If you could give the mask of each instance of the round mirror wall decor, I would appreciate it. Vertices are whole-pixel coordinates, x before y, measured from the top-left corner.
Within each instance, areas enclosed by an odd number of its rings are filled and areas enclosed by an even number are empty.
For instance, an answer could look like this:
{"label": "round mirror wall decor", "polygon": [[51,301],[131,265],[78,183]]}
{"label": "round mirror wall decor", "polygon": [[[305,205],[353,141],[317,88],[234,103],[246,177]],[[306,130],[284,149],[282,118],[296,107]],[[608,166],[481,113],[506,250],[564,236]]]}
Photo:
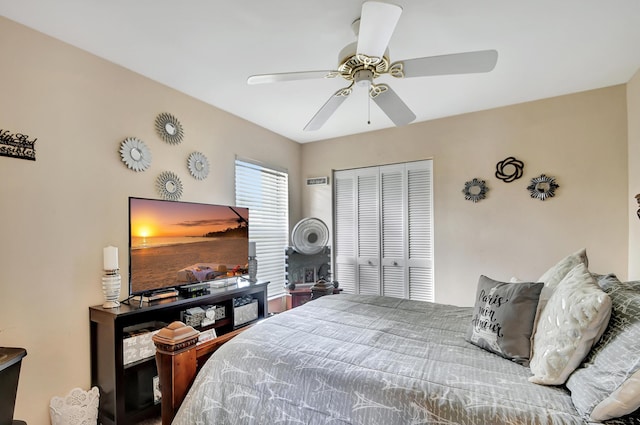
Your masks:
{"label": "round mirror wall decor", "polygon": [[481,200],[486,198],[486,195],[489,189],[486,185],[485,181],[475,178],[470,181],[465,182],[464,188],[462,191],[466,199],[476,203]]}
{"label": "round mirror wall decor", "polygon": [[175,173],[168,171],[163,171],[158,177],[156,181],[156,187],[161,197],[166,200],[171,200],[175,201],[180,199],[182,195],[183,187],[181,181]]}
{"label": "round mirror wall decor", "polygon": [[502,180],[507,183],[513,182],[513,181],[522,177],[523,173],[524,163],[520,161],[513,157],[509,157],[504,160],[497,163],[495,175],[498,179]]}
{"label": "round mirror wall decor", "polygon": [[121,144],[120,151],[121,158],[128,168],[137,172],[146,170],[150,166],[152,158],[151,153],[147,146],[141,140],[134,137],[130,137],[125,139]]}
{"label": "round mirror wall decor", "polygon": [[531,184],[526,188],[529,190],[531,198],[538,199],[543,201],[549,197],[553,197],[555,194],[555,190],[560,187],[555,181],[555,177],[549,177],[544,174],[539,175],[541,176],[531,179]]}
{"label": "round mirror wall decor", "polygon": [[170,144],[180,144],[184,135],[182,127],[180,123],[173,115],[166,113],[162,113],[157,116],[155,125],[156,129],[160,137],[166,142]]}
{"label": "round mirror wall decor", "polygon": [[198,180],[203,180],[208,176],[209,170],[209,163],[206,157],[202,153],[198,152],[194,152],[189,155],[188,162],[188,167],[190,172],[192,176]]}

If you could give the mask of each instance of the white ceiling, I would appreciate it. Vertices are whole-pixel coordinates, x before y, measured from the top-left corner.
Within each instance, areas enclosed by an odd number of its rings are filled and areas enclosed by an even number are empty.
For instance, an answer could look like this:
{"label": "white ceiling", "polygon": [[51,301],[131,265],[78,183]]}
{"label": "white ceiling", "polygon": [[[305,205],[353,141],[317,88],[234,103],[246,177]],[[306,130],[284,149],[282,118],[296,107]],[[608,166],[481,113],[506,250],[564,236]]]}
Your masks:
{"label": "white ceiling", "polygon": [[[247,77],[254,74],[333,69],[337,67],[338,51],[356,39],[350,25],[360,14],[362,0],[232,0],[228,1],[204,0],[0,0],[0,13],[6,17],[85,50],[298,142],[303,143],[394,126],[375,104],[370,104],[371,124],[367,125],[368,99],[363,90],[356,90],[319,131],[303,132],[303,127],[334,92],[347,84],[343,79],[308,80],[262,85],[246,85]],[[417,116],[416,122],[618,84],[626,83],[640,67],[640,0],[395,0],[404,9],[389,45],[391,61],[474,50],[495,49],[499,52],[498,64],[491,73],[417,78],[400,80],[384,75],[375,81],[386,80]]]}

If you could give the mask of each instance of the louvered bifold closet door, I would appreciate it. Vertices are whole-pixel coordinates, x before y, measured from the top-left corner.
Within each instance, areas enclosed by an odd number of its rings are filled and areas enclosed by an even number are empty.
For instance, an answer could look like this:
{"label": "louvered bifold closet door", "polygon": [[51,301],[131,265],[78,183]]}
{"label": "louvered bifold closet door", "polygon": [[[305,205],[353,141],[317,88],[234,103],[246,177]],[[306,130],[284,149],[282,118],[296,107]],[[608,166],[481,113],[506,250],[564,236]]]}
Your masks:
{"label": "louvered bifold closet door", "polygon": [[409,292],[405,269],[406,265],[405,259],[407,247],[406,240],[406,193],[405,164],[380,167],[381,201],[381,247],[382,295],[403,298],[408,298]]}
{"label": "louvered bifold closet door", "polygon": [[380,277],[380,206],[379,180],[377,168],[358,169],[356,173],[357,191],[356,215],[357,233],[357,257],[358,271],[357,280],[359,288],[358,293],[362,294],[377,295],[381,294]]}
{"label": "louvered bifold closet door", "polygon": [[409,278],[409,299],[434,302],[433,237],[433,204],[432,161],[421,161],[407,164],[408,218],[408,252],[407,263]]}
{"label": "louvered bifold closet door", "polygon": [[433,218],[432,160],[334,172],[334,276],[346,293],[384,295],[418,300],[433,301]]}
{"label": "louvered bifold closet door", "polygon": [[356,194],[355,174],[354,171],[343,171],[334,175],[334,198],[335,208],[334,231],[334,255],[333,276],[334,280],[338,281],[342,289],[348,293],[357,293],[356,278]]}

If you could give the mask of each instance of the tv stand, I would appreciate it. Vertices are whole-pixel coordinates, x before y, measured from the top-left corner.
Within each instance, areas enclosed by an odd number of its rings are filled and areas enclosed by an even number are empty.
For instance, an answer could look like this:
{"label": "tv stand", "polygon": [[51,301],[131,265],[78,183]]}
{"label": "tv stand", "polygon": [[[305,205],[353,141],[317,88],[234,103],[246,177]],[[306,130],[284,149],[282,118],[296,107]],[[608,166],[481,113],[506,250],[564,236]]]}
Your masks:
{"label": "tv stand", "polygon": [[[150,330],[157,330],[175,321],[182,320],[184,311],[198,307],[219,306],[224,307],[225,317],[218,319],[213,323],[195,328],[204,334],[209,330],[215,330],[216,335],[220,337],[266,317],[268,313],[267,292],[267,282],[259,282],[253,283],[242,281],[236,284],[220,288],[211,288],[208,294],[196,297],[180,294],[176,297],[163,299],[152,302],[140,302],[140,295],[130,299],[128,305],[121,304],[118,308],[106,309],[99,305],[90,307],[91,383],[100,389],[99,423],[106,425],[134,425],[148,417],[160,417],[161,403],[155,403],[154,394],[154,385],[157,381],[157,369],[155,357],[155,348],[151,342],[152,351],[149,356],[126,364],[124,353],[125,345],[124,340],[130,335],[143,335],[150,336],[151,333],[142,333],[141,329]],[[248,295],[257,300],[257,318],[252,321],[236,326],[235,318],[234,299]]]}

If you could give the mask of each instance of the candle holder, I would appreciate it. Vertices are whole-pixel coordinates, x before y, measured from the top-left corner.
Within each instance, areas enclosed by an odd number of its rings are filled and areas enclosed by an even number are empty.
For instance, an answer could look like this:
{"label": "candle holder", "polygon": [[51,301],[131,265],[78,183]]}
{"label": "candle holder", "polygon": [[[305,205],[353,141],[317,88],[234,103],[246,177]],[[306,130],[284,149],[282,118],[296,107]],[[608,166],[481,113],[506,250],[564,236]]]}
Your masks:
{"label": "candle holder", "polygon": [[249,256],[248,261],[248,270],[249,280],[252,284],[253,283],[257,282],[257,271],[258,265],[257,260],[255,256]]}
{"label": "candle holder", "polygon": [[105,270],[105,274],[102,278],[102,289],[105,299],[103,306],[103,308],[112,308],[119,307],[120,303],[119,300],[121,288],[121,277],[119,273],[119,269],[112,270]]}

